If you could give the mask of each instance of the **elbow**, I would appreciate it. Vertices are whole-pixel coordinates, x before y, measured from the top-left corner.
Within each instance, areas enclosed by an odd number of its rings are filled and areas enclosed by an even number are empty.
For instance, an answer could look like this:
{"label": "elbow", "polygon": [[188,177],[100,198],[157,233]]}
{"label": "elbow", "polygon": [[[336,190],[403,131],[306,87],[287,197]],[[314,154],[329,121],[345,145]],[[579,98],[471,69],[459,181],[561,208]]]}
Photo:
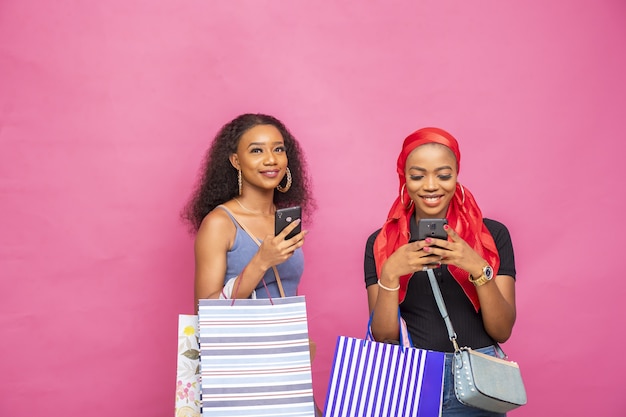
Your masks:
{"label": "elbow", "polygon": [[492,339],[498,343],[503,343],[507,341],[512,335],[513,323],[511,325],[503,326],[497,328],[491,329],[486,329],[488,334]]}
{"label": "elbow", "polygon": [[504,333],[497,335],[492,335],[492,338],[498,343],[504,343],[510,338],[511,334],[511,332],[507,332],[509,333]]}
{"label": "elbow", "polygon": [[485,329],[489,335],[495,342],[499,343],[503,343],[507,341],[511,337],[513,328],[514,321],[506,325],[494,326]]}
{"label": "elbow", "polygon": [[398,334],[390,333],[376,333],[372,332],[372,336],[375,341],[378,342],[387,343],[398,344],[399,342],[399,336]]}
{"label": "elbow", "polygon": [[484,321],[485,329],[490,337],[497,343],[504,343],[511,337],[513,329],[516,319],[516,315],[514,309],[511,313],[505,316],[501,316],[495,320]]}

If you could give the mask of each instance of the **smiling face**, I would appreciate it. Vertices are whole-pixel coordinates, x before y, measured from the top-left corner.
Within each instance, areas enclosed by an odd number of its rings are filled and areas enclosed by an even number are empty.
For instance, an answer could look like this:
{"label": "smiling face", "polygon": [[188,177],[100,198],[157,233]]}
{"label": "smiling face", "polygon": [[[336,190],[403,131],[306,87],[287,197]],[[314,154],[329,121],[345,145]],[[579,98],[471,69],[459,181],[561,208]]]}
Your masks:
{"label": "smiling face", "polygon": [[234,167],[241,170],[244,193],[249,186],[259,189],[268,190],[274,189],[284,177],[288,161],[283,137],[277,128],[271,125],[258,125],[249,129],[241,136],[236,153],[231,155],[231,162]]}
{"label": "smiling face", "polygon": [[430,143],[418,147],[408,156],[405,169],[406,181],[406,191],[415,204],[416,217],[421,218],[445,218],[448,206],[455,192],[458,172],[456,160],[451,150],[442,144]]}

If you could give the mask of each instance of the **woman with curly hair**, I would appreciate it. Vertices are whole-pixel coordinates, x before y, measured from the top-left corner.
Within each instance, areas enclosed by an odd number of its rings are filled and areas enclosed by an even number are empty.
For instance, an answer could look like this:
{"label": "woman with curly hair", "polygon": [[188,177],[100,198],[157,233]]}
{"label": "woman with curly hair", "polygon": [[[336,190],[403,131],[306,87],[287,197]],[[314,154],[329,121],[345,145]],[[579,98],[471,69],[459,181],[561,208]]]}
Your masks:
{"label": "woman with curly hair", "polygon": [[[274,215],[277,208],[299,205],[307,216],[314,208],[304,155],[297,141],[281,121],[271,116],[262,114],[242,114],[222,127],[207,152],[196,188],[182,214],[195,233],[195,304],[197,309],[199,299],[226,297],[239,298],[281,296],[281,283],[286,297],[295,295],[305,266],[302,248],[307,231],[303,230],[290,239],[284,239],[301,221],[296,220],[274,237]],[[276,279],[275,270],[279,273],[280,284]]]}

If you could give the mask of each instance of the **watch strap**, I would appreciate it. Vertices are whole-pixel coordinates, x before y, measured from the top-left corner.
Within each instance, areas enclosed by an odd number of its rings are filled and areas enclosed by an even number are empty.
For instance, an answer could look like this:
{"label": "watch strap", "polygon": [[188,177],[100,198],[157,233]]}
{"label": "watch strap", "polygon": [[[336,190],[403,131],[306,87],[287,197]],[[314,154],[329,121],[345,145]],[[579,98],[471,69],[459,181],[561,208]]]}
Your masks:
{"label": "watch strap", "polygon": [[476,286],[481,286],[487,283],[489,280],[483,272],[479,277],[474,279],[470,274],[469,281]]}
{"label": "watch strap", "polygon": [[488,277],[485,271],[492,268],[488,265],[484,267],[483,268],[481,274],[476,278],[474,278],[470,273],[469,280],[469,281],[477,287],[481,286],[493,279],[493,270],[490,271],[491,278]]}

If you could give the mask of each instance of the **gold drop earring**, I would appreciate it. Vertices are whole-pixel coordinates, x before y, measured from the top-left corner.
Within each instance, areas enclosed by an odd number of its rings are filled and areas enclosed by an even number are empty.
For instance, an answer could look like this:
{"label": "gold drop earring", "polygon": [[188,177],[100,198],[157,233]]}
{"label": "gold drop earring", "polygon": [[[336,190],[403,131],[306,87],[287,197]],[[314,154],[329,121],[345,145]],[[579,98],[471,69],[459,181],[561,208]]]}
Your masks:
{"label": "gold drop earring", "polygon": [[243,195],[242,194],[242,175],[241,170],[238,170],[238,188],[239,196]]}

